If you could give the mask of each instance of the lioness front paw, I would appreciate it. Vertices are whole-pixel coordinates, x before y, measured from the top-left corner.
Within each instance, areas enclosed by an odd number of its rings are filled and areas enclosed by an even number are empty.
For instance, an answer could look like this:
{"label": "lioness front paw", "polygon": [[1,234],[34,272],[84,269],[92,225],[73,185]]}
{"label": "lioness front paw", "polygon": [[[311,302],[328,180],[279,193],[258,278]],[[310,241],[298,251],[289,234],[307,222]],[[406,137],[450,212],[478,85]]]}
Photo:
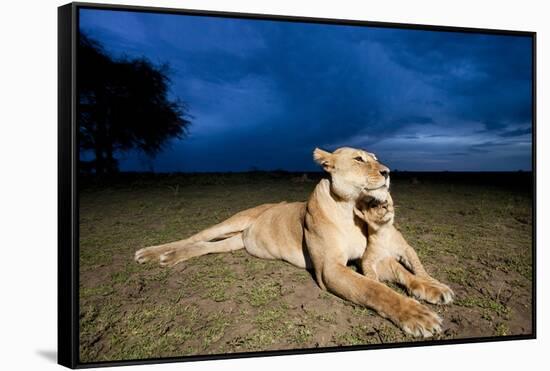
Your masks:
{"label": "lioness front paw", "polygon": [[402,304],[403,306],[398,319],[399,323],[398,324],[402,329],[406,333],[417,337],[421,336],[425,338],[430,337],[442,331],[441,327],[442,319],[434,312],[425,306],[413,299],[408,299]]}
{"label": "lioness front paw", "polygon": [[410,293],[415,297],[433,304],[448,304],[452,302],[454,298],[454,293],[451,288],[444,284],[436,280],[418,279],[412,283],[410,289]]}

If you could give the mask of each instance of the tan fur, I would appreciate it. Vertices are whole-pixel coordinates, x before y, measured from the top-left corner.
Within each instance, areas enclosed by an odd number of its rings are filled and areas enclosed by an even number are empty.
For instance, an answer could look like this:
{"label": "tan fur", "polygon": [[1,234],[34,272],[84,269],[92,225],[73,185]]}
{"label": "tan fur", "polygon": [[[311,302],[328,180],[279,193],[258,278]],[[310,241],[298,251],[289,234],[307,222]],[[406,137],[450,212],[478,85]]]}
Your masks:
{"label": "tan fur", "polygon": [[314,159],[331,177],[319,182],[307,202],[267,204],[243,211],[218,224],[181,241],[136,250],[135,260],[141,263],[157,259],[162,266],[171,266],[196,256],[245,248],[250,254],[261,258],[285,260],[298,267],[312,269],[320,287],[352,302],[372,308],[399,325],[406,331],[419,335],[426,335],[439,329],[440,320],[431,311],[412,299],[399,294],[377,280],[357,273],[347,267],[348,261],[360,258],[364,253],[367,241],[364,221],[355,215],[355,208],[358,201],[365,198],[385,201],[389,194],[389,169],[378,162],[374,154],[352,148],[340,148],[332,153],[318,149],[313,152]]}
{"label": "tan fur", "polygon": [[[356,215],[368,223],[368,236],[367,247],[361,260],[361,264],[364,275],[374,280],[394,282],[404,286],[410,294],[419,299],[435,304],[447,304],[453,301],[454,293],[450,288],[433,278],[427,273],[414,250],[406,241],[394,225],[394,206],[392,197],[388,195],[386,201],[381,202],[374,200],[367,202],[361,201],[355,209]],[[440,331],[440,318],[432,311],[420,324],[417,320],[415,325],[411,325],[406,317],[402,319],[402,327],[405,331],[414,335],[430,336],[435,333]],[[430,309],[424,307],[427,312]]]}

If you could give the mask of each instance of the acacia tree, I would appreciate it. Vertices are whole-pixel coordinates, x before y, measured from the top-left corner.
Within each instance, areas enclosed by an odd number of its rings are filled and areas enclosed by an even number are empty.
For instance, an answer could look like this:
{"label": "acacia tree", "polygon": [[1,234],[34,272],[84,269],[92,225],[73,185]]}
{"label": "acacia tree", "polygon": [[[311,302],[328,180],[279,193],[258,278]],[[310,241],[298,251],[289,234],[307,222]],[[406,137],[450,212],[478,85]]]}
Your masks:
{"label": "acacia tree", "polygon": [[79,101],[78,117],[79,123],[79,144],[81,151],[93,151],[95,158],[92,165],[98,175],[112,173],[118,171],[118,163],[114,153],[136,149],[152,157],[159,153],[170,138],[182,138],[186,136],[188,127],[191,122],[185,104],[178,99],[170,100],[168,96],[170,84],[168,65],[155,66],[145,58],[131,59],[127,58],[115,59],[108,55],[100,44],[81,33],[79,40],[78,51],[77,80]]}

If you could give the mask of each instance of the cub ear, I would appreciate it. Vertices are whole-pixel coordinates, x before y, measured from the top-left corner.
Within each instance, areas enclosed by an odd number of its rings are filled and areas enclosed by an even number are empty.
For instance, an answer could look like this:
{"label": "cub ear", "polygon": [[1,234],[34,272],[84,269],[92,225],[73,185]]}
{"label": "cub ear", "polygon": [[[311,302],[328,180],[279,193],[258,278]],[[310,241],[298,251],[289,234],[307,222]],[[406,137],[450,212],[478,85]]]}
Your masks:
{"label": "cub ear", "polygon": [[332,156],[333,157],[332,153],[317,148],[313,151],[313,158],[318,164],[322,165],[323,169],[328,172],[330,172],[334,167],[333,160]]}

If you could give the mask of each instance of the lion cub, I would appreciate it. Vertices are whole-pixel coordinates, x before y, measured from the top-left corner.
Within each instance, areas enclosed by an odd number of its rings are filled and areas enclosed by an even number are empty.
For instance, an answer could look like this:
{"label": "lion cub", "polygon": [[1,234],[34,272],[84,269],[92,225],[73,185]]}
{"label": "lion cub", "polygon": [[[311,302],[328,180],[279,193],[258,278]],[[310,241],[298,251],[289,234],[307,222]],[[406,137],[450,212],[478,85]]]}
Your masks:
{"label": "lion cub", "polygon": [[390,195],[385,202],[374,201],[360,203],[355,209],[355,214],[366,222],[368,226],[368,238],[367,247],[361,261],[361,265],[365,276],[382,281],[396,282],[405,287],[410,295],[433,304],[447,304],[453,301],[454,292],[446,285],[439,282],[427,273],[414,250],[406,241],[394,225],[394,204]]}

